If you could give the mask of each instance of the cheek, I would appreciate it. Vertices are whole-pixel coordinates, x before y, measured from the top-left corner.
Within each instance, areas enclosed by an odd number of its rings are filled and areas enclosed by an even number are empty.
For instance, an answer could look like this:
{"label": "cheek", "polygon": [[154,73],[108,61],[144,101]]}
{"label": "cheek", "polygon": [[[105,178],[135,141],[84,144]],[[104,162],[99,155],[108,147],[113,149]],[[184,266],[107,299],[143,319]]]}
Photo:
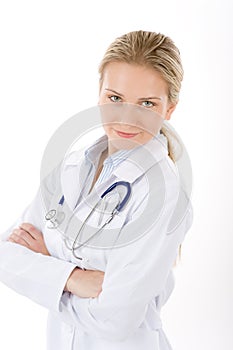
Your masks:
{"label": "cheek", "polygon": [[163,122],[163,119],[161,118],[157,118],[155,119],[153,115],[153,118],[149,119],[140,120],[137,124],[138,128],[140,128],[142,132],[142,136],[148,138],[148,137],[152,137],[153,135],[157,134],[160,129]]}
{"label": "cheek", "polygon": [[111,136],[113,132],[112,127],[107,125],[103,125],[103,128],[107,136]]}
{"label": "cheek", "polygon": [[105,94],[100,94],[99,97],[99,104],[110,103],[109,99],[108,98]]}
{"label": "cheek", "polygon": [[139,140],[140,138],[141,143],[145,143],[154,136],[149,133],[144,131],[145,132],[140,133],[138,136]]}

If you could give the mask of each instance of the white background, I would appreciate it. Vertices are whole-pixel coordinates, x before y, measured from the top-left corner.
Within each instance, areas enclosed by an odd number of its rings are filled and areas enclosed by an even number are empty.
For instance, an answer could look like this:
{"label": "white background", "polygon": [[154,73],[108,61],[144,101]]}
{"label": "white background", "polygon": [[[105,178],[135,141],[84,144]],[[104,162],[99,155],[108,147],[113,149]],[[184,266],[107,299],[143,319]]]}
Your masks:
{"label": "white background", "polygon": [[[232,125],[232,70],[233,55],[232,51],[233,33],[231,21],[233,13],[231,1],[198,0],[192,1],[96,1],[25,1],[8,0],[0,3],[1,60],[0,69],[0,114],[1,118],[0,139],[1,161],[0,204],[0,232],[5,231],[19,215],[32,199],[38,187],[41,157],[49,139],[58,126],[79,111],[96,105],[98,96],[98,64],[108,45],[117,37],[129,31],[142,29],[160,32],[171,37],[180,50],[185,71],[185,76],[178,106],[170,121],[185,143],[193,167],[193,184],[192,199],[194,210],[194,222],[182,247],[182,261],[175,270],[176,278],[176,288],[162,312],[164,329],[175,350],[231,350],[233,346],[232,318],[233,308],[232,238],[233,232],[233,180],[232,153],[233,148]],[[17,348],[38,350],[45,349],[45,339],[47,310],[0,284],[0,348],[6,350]]]}

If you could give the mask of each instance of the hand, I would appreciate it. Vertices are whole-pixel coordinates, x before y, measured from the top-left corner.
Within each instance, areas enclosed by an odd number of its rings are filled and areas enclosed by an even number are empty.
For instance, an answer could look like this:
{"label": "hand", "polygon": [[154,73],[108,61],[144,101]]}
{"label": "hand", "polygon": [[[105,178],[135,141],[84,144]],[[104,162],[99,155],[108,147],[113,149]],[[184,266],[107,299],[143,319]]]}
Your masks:
{"label": "hand", "polygon": [[67,291],[77,296],[84,298],[90,298],[90,297],[94,298],[98,296],[102,290],[102,285],[104,277],[104,272],[96,270],[84,270],[77,268],[75,268],[72,272],[68,279],[65,287],[65,291]]}
{"label": "hand", "polygon": [[35,252],[40,253],[46,255],[50,255],[45,244],[44,238],[43,235],[36,227],[29,223],[22,223],[19,227],[19,228],[14,229],[11,235],[9,236],[8,241],[16,243],[21,245]]}

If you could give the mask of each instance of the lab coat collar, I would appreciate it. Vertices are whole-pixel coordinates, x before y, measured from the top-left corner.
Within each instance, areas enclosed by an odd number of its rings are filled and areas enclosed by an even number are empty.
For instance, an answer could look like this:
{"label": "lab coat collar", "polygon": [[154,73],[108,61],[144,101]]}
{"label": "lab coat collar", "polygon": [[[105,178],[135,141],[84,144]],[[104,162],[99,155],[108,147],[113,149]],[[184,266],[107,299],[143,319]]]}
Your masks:
{"label": "lab coat collar", "polygon": [[113,174],[114,174],[120,179],[132,183],[139,177],[147,172],[150,168],[168,155],[168,144],[167,139],[162,133],[158,133],[158,134],[145,144],[139,146],[135,148],[135,152],[130,153],[129,157],[126,158],[124,162],[120,163],[118,167],[113,170]]}
{"label": "lab coat collar", "polygon": [[[168,155],[168,145],[167,138],[163,134],[159,132],[149,141],[146,144],[140,145],[130,150],[122,150],[126,152],[123,152],[120,150],[111,155],[112,159],[119,157],[124,158],[124,162],[121,162],[114,167],[112,172],[115,176],[121,180],[126,181],[133,183],[138,177],[142,175],[150,168],[162,159]],[[76,166],[80,160],[80,152],[72,152],[69,156],[65,163],[65,168],[70,165]],[[98,145],[100,151],[104,150],[107,146],[107,135],[105,134],[92,144],[93,145],[87,149],[89,149]],[[86,155],[88,154],[87,150],[83,153]],[[148,155],[152,155],[149,158]]]}

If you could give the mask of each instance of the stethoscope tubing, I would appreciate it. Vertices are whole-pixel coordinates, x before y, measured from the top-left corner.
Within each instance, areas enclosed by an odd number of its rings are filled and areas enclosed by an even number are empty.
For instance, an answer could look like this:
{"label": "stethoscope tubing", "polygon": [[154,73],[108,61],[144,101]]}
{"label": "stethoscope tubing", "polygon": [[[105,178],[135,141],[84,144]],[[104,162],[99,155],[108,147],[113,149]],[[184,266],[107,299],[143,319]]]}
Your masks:
{"label": "stethoscope tubing", "polygon": [[[65,245],[68,250],[71,250],[74,257],[80,260],[82,260],[82,258],[76,255],[75,251],[87,243],[102,230],[107,224],[111,222],[115,215],[121,211],[129,200],[131,193],[131,186],[129,182],[123,181],[118,181],[111,185],[101,196],[84,221],[79,230],[71,247],[70,245],[69,247],[65,233],[63,233],[63,238]],[[90,217],[91,216],[101,200],[102,199],[115,188],[120,185],[123,185],[128,189],[124,198],[121,202],[119,201],[115,208],[113,210],[110,216],[102,226],[90,237],[84,242],[80,244],[77,247],[76,245],[78,238],[83,230],[83,228]],[[51,221],[54,216],[55,216],[57,212],[54,208],[45,215],[45,219]],[[75,214],[77,209],[75,208],[66,225],[64,232],[66,232],[69,224],[71,220]],[[64,195],[62,195],[61,199],[60,199],[58,204],[62,207],[64,203],[65,199]],[[53,227],[56,228],[60,225],[58,223],[57,225]]]}

